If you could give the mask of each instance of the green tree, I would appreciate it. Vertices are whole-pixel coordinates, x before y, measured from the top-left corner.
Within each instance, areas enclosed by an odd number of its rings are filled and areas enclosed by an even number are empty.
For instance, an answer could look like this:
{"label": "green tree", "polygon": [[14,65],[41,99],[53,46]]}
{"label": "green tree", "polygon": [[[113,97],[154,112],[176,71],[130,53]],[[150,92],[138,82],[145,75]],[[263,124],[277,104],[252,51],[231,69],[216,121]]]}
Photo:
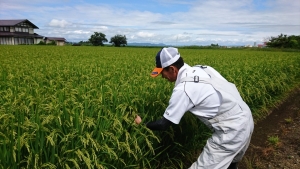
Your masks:
{"label": "green tree", "polygon": [[52,40],[48,43],[46,44],[48,45],[57,45],[56,41]]}
{"label": "green tree", "polygon": [[271,37],[267,43],[268,48],[269,47],[278,48],[300,48],[300,36],[297,36],[293,35],[289,36],[281,34],[279,35],[277,36],[279,37]]}
{"label": "green tree", "polygon": [[111,39],[109,43],[112,43],[113,46],[120,47],[121,45],[123,46],[127,45],[127,39],[125,35],[120,35],[118,34],[113,37],[111,37]]}
{"label": "green tree", "polygon": [[45,45],[47,44],[43,41],[41,41],[36,45]]}
{"label": "green tree", "polygon": [[90,44],[91,42],[93,46],[97,46],[101,45],[99,46],[104,46],[104,42],[105,42],[109,41],[106,39],[106,35],[100,32],[94,32],[93,36],[92,34],[89,40]]}
{"label": "green tree", "polygon": [[297,40],[295,39],[293,39],[289,41],[289,46],[292,48],[297,48],[299,46]]}
{"label": "green tree", "polygon": [[90,43],[92,42],[88,41],[81,41],[77,43],[80,45],[85,46],[89,46],[94,45]]}

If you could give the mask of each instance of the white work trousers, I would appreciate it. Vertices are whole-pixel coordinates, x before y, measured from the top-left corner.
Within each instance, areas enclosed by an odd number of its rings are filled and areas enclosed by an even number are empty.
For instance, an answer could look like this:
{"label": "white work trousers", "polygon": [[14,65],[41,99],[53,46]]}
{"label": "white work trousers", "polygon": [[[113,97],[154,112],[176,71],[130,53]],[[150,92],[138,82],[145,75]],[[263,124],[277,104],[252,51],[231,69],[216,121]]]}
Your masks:
{"label": "white work trousers", "polygon": [[181,78],[181,82],[204,83],[212,85],[217,92],[221,95],[222,99],[221,105],[219,109],[218,115],[212,119],[206,119],[202,117],[198,116],[201,121],[214,130],[213,134],[208,140],[202,152],[196,162],[195,161],[189,169],[227,169],[231,163],[239,162],[242,158],[249,145],[254,127],[251,111],[244,101],[242,99],[239,93],[234,84],[230,83],[215,76],[214,73],[205,67],[201,66],[196,67],[202,68],[205,72],[209,74],[211,78],[199,78],[196,73],[182,79]]}
{"label": "white work trousers", "polygon": [[237,105],[225,113],[217,116],[209,121],[211,123],[215,130],[211,137],[208,140],[202,152],[197,161],[193,163],[189,169],[227,169],[230,164],[235,162],[239,162],[242,158],[250,143],[251,137],[253,130],[253,125],[252,116],[250,112],[242,111],[240,107]]}

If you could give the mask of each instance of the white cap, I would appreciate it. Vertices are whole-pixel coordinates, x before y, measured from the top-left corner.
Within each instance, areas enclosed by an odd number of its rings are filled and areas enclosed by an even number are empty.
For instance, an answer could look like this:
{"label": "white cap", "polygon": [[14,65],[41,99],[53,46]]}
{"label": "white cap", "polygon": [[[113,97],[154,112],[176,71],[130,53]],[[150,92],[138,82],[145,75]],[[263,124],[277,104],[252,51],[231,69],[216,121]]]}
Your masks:
{"label": "white cap", "polygon": [[156,66],[152,72],[151,75],[153,77],[155,77],[160,74],[163,69],[164,68],[169,66],[176,62],[180,57],[180,53],[179,53],[177,48],[171,47],[164,47],[157,53],[156,58]]}

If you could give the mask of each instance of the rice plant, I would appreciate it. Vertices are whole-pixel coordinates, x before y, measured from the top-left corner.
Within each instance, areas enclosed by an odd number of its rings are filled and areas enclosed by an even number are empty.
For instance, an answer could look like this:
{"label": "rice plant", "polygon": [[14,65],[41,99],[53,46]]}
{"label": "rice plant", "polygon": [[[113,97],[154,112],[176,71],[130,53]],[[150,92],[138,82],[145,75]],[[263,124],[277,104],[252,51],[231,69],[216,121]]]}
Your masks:
{"label": "rice plant", "polygon": [[[179,126],[172,126],[167,132],[154,132],[142,125],[137,125],[133,122],[136,115],[140,115],[145,122],[160,118],[166,107],[174,85],[161,78],[152,79],[149,75],[154,65],[154,57],[159,48],[118,48],[98,47],[14,46],[0,46],[0,168],[187,168],[186,163],[191,163],[197,158],[193,155],[201,149],[210,133],[206,127],[190,114],[186,113]],[[229,80],[236,84],[242,96],[252,109],[255,118],[259,118],[264,109],[274,103],[274,99],[286,92],[299,82],[300,53],[288,52],[225,50],[210,50],[180,49],[181,54],[186,62],[191,65],[202,64],[213,66]]]}

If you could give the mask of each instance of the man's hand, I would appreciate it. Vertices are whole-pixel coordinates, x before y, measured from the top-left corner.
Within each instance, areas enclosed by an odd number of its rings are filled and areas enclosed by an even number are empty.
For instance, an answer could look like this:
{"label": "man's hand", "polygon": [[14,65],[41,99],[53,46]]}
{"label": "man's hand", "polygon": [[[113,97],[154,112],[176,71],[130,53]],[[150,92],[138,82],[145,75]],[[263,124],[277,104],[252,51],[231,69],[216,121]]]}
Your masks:
{"label": "man's hand", "polygon": [[138,115],[137,115],[135,119],[135,123],[138,124],[140,124],[142,121],[141,117]]}

